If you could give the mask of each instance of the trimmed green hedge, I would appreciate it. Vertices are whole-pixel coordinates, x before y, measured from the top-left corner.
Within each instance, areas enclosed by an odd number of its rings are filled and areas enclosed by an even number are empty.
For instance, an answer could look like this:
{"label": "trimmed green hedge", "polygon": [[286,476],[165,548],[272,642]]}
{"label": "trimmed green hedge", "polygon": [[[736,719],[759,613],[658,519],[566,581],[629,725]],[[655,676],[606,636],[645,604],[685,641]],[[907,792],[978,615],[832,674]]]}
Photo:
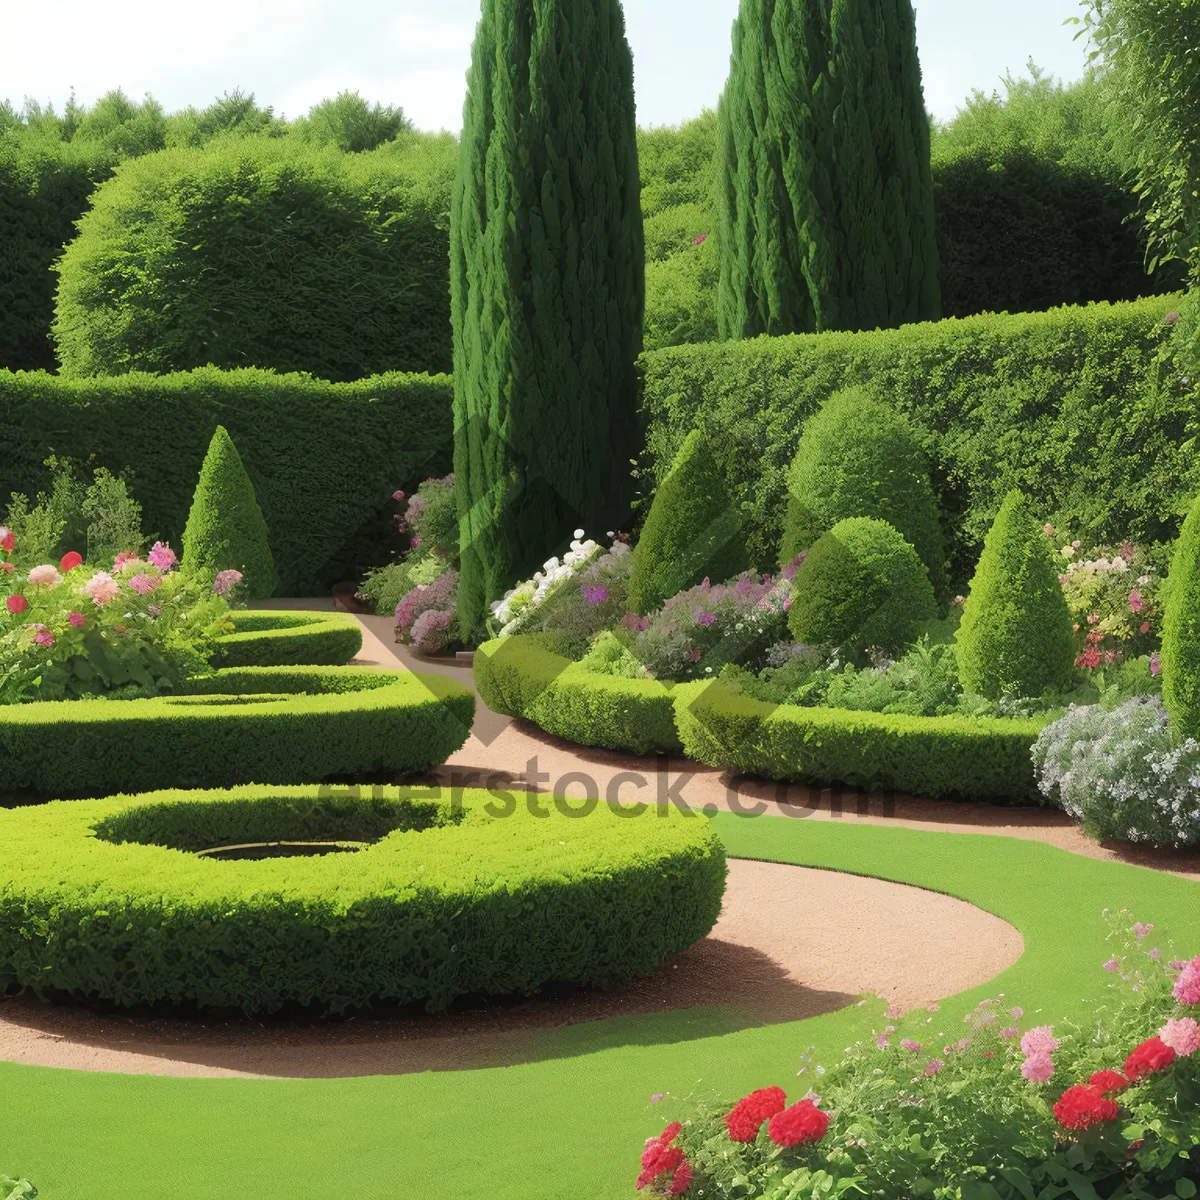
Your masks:
{"label": "trimmed green hedge", "polygon": [[452,386],[449,377],[389,374],[344,384],[250,369],[229,372],[206,368],[162,377],[140,374],[93,380],[70,380],[42,373],[0,373],[0,498],[15,490],[32,496],[47,486],[44,461],[50,452],[117,472],[130,470],[132,491],[143,508],[145,528],[178,548],[206,451],[217,425],[227,428],[243,460],[268,527],[282,595],[316,595],[343,579],[355,579],[384,558],[394,536],[392,491],[411,491],[426,477],[446,474],[452,464]]}
{"label": "trimmed green hedge", "polygon": [[492,640],[475,652],[475,683],[481,697],[492,710],[529,719],[547,732],[581,744],[642,753],[653,751],[684,754],[706,764],[774,779],[840,783],[867,789],[893,789],[928,797],[948,796],[1022,803],[1039,802],[1030,750],[1042,726],[1039,721],[953,717],[919,717],[770,704],[752,699],[716,681],[670,684],[653,680],[630,680],[590,673],[549,649],[537,634]]}
{"label": "trimmed green hedge", "polygon": [[486,642],[474,654],[474,680],[481,699],[493,711],[530,720],[546,731],[583,745],[643,753],[680,751],[680,744],[675,728],[670,686],[651,679],[629,679],[595,674],[553,651],[553,640],[544,635],[516,635]]}
{"label": "trimmed green hedge", "polygon": [[985,315],[883,331],[806,335],[670,348],[642,355],[648,447],[642,470],[644,493],[665,476],[682,441],[697,425],[706,432],[728,488],[743,512],[751,552],[758,569],[773,570],[787,501],[785,475],[808,417],[835,391],[861,382],[913,420],[923,434],[950,541],[952,580],[961,585],[969,577],[980,543],[1009,488],[1019,486],[1036,510],[1079,536],[1160,541],[1174,537],[1187,501],[1200,487],[1200,460],[1193,450],[1200,419],[1194,392],[1182,383],[1167,350],[1169,297],[1116,305],[1099,304],[1024,315]]}
{"label": "trimmed green hedge", "polygon": [[41,702],[0,709],[0,794],[31,790],[44,796],[137,791],[166,787],[227,786],[242,783],[305,783],[367,773],[421,772],[443,763],[468,738],[474,715],[474,697],[468,689],[441,676],[350,666],[228,668],[189,682],[189,694],[150,699]]}
{"label": "trimmed green hedge", "polygon": [[[298,1002],[337,1012],[382,998],[439,1009],[463,994],[528,994],[551,981],[594,986],[650,972],[709,932],[719,914],[725,879],[724,853],[706,818],[674,812],[636,821],[600,803],[581,820],[543,795],[393,788],[375,790],[253,787],[226,792],[168,792],[39,806],[0,813],[0,833],[9,866],[0,900],[0,991],[17,987],[122,1005],[192,1002],[258,1013]],[[359,852],[250,861],[221,861],[188,852],[204,848],[276,840],[321,841],[381,839]]]}
{"label": "trimmed green hedge", "polygon": [[349,663],[362,648],[362,629],[350,614],[334,612],[324,613],[272,610],[244,610],[232,613],[234,632],[218,639],[217,663],[222,667],[317,665],[340,665]]}

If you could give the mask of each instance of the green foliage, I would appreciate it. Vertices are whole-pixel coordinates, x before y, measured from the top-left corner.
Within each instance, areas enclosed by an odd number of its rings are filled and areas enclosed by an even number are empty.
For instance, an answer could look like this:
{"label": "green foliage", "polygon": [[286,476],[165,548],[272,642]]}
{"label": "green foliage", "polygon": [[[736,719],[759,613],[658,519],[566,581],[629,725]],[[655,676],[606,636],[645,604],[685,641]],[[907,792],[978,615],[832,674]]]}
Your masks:
{"label": "green foliage", "polygon": [[[717,336],[715,300],[718,271],[718,254],[715,237],[709,236],[701,243],[688,242],[685,248],[658,261],[647,261],[646,270],[645,347],[651,350],[669,346],[714,341]],[[681,228],[695,228],[693,222]]]}
{"label": "green foliage", "polygon": [[224,427],[218,425],[203,461],[183,537],[182,565],[185,572],[210,582],[221,572],[235,570],[241,573],[247,596],[256,599],[271,597],[278,587],[279,579],[271,552],[268,531],[251,482],[236,448]]}
{"label": "green foliage", "polygon": [[641,198],[642,211],[647,218],[681,206],[697,206],[706,211],[711,208],[716,180],[714,154],[717,132],[717,115],[714,109],[705,109],[696,117],[677,126],[652,126],[637,130],[637,146],[642,187]]}
{"label": "green foliage", "polygon": [[1006,498],[987,537],[965,605],[957,637],[959,671],[964,688],[992,700],[1006,694],[1033,697],[1070,685],[1074,655],[1070,615],[1058,579],[1059,568],[1050,543],[1025,498],[1015,489]]}
{"label": "green foliage", "polygon": [[927,570],[910,543],[888,522],[868,517],[850,517],[839,522],[817,540],[795,573],[788,627],[800,643],[844,647],[853,656],[875,647],[891,655],[916,640],[924,624],[936,616],[936,603]]}
{"label": "green foliage", "polygon": [[1200,735],[1200,497],[1192,505],[1176,543],[1167,580],[1161,656],[1163,683],[1163,698],[1174,724],[1184,737]]}
{"label": "green foliage", "polygon": [[657,489],[634,550],[628,600],[633,612],[650,613],[672,596],[707,577],[716,582],[731,578],[746,566],[738,513],[732,505],[704,435],[697,429],[686,437],[667,475]]}
{"label": "green foliage", "polygon": [[455,471],[462,529],[459,616],[465,638],[479,635],[491,603],[555,551],[574,527],[597,533],[622,527],[628,515],[630,460],[637,449],[635,360],[643,342],[644,268],[631,57],[619,0],[558,0],[546,7],[523,0],[486,0],[473,48],[451,222],[451,276],[456,430]]}
{"label": "green foliage", "polygon": [[39,1194],[38,1189],[28,1179],[16,1179],[0,1173],[0,1200],[34,1200]]}
{"label": "green foliage", "polygon": [[217,639],[215,660],[221,668],[253,666],[331,665],[347,664],[362,649],[362,631],[357,621],[349,614],[242,610],[232,613],[232,630]]}
{"label": "green foliage", "polygon": [[225,93],[204,109],[199,110],[192,106],[168,116],[165,137],[166,147],[197,147],[205,145],[216,137],[265,135],[280,136],[287,130],[286,123],[276,118],[272,106],[263,109],[258,107],[253,93],[245,94],[238,88],[231,93]]}
{"label": "green foliage", "polygon": [[473,718],[474,698],[470,691],[443,677],[351,666],[230,668],[188,681],[188,694],[145,699],[60,701],[10,706],[0,710],[0,795],[28,790],[43,796],[129,792],[165,787],[224,787],[247,782],[300,783],[380,772],[420,772],[441,764],[467,740]]}
{"label": "green foliage", "polygon": [[1031,804],[1037,796],[1030,750],[1041,728],[1041,721],[957,716],[925,717],[779,705],[744,695],[721,682],[684,684],[674,690],[676,727],[686,755],[713,767],[774,779],[843,784],[867,790],[894,790],[914,795]]}
{"label": "green foliage", "polygon": [[952,583],[959,588],[971,574],[980,543],[1008,490],[1019,486],[1044,518],[1092,541],[1162,542],[1176,535],[1179,514],[1200,488],[1200,469],[1192,441],[1200,431],[1196,400],[1181,380],[1169,351],[1168,299],[1022,315],[980,316],[879,332],[826,334],[674,348],[642,357],[647,453],[640,473],[644,493],[665,477],[682,441],[696,427],[703,429],[733,500],[743,512],[751,561],[761,570],[775,570],[786,507],[786,472],[806,423],[833,392],[864,383],[922,431],[950,554]]}
{"label": "green foliage", "polygon": [[[0,986],[28,985],[122,1005],[192,1002],[258,1013],[299,1002],[338,1012],[382,999],[438,1010],[462,995],[524,995],[552,981],[587,986],[648,974],[710,931],[718,915],[725,882],[725,853],[707,821],[675,813],[665,819],[623,820],[602,804],[584,819],[550,807],[545,797],[471,790],[405,789],[242,788],[232,792],[172,792],[22,809],[0,815],[5,838],[17,861],[0,902]],[[338,840],[380,839],[355,853],[248,863],[203,861],[188,850],[266,840]]]}
{"label": "green foliage", "polygon": [[167,372],[204,366],[255,366],[313,373],[338,382],[388,370],[444,370],[449,364],[444,195],[409,174],[404,155],[372,154],[350,157],[331,149],[304,149],[279,138],[223,139],[204,149],[176,149],[127,161],[99,190],[60,262],[53,337],[65,372],[76,375],[118,374],[132,370]]}
{"label": "green foliage", "polygon": [[449,379],[392,374],[341,386],[297,375],[283,376],[260,370],[222,371],[211,368],[167,376],[135,374],[115,378],[68,380],[44,374],[0,373],[0,497],[14,491],[32,494],[45,488],[43,463],[48,450],[79,463],[102,465],[132,478],[148,529],[179,547],[199,469],[217,424],[224,424],[242,453],[272,539],[282,595],[318,595],[339,581],[358,578],[366,565],[378,561],[392,531],[391,496],[398,485],[410,489],[429,475],[449,469],[452,437]]}
{"label": "green foliage", "polygon": [[789,507],[785,522],[780,562],[787,564],[844,517],[871,517],[889,523],[914,547],[927,570],[936,595],[941,602],[949,598],[945,551],[936,499],[930,481],[928,460],[909,421],[860,386],[834,394],[806,424],[787,476]]}
{"label": "green foliage", "polygon": [[722,337],[739,338],[821,330],[889,327],[939,316],[938,264],[929,158],[929,127],[922,94],[913,9],[909,0],[860,0],[830,7],[816,0],[743,0],[734,27],[730,75],[718,109],[718,229],[721,260],[717,315]]}
{"label": "green foliage", "polygon": [[370,151],[412,129],[412,124],[399,107],[381,105],[377,102],[372,106],[356,92],[345,90],[334,97],[326,99],[311,108],[306,117],[298,118],[293,127],[294,136],[301,141],[321,145],[332,145],[344,152]]}

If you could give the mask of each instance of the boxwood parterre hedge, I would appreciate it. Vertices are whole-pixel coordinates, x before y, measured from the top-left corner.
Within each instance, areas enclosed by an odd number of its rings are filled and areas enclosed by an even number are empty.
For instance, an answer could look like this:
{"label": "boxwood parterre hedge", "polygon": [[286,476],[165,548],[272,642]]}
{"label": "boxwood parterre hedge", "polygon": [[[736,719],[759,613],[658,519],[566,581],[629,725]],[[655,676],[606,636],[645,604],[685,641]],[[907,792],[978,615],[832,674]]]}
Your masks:
{"label": "boxwood parterre hedge", "polygon": [[[461,994],[526,994],[553,980],[593,986],[648,972],[710,931],[719,913],[725,878],[724,851],[705,818],[679,813],[633,821],[600,804],[582,820],[558,813],[544,795],[386,788],[364,796],[352,789],[246,787],[224,792],[174,792],[50,804],[0,812],[0,833],[9,865],[0,898],[0,990],[23,987],[122,1005],[192,1002],[264,1013],[293,1002],[338,1011],[382,998],[439,1009]],[[324,856],[222,861],[191,851],[256,840],[373,840],[368,849]]]}
{"label": "boxwood parterre hedge", "polygon": [[306,783],[367,773],[421,772],[440,764],[465,743],[474,718],[474,696],[467,688],[445,677],[354,666],[283,667],[227,668],[189,682],[187,694],[135,700],[83,700],[16,705],[0,710],[0,795],[31,791],[44,796],[133,792],[166,787],[216,787],[247,783]]}
{"label": "boxwood parterre hedge", "polygon": [[346,613],[267,610],[241,610],[233,613],[234,631],[218,639],[217,663],[223,667],[258,666],[326,665],[347,664],[362,648],[362,630],[353,617]]}

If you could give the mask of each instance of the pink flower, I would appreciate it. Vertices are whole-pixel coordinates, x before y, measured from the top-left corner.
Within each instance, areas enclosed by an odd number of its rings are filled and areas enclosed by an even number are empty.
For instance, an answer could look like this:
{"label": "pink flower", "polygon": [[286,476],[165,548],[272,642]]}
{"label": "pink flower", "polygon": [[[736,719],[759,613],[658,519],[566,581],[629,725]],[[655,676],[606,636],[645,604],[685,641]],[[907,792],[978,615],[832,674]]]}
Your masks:
{"label": "pink flower", "polygon": [[972,1043],[972,1039],[968,1037],[964,1037],[957,1042],[945,1048],[945,1053],[963,1052],[969,1048]]}
{"label": "pink flower", "polygon": [[119,592],[119,584],[111,575],[102,571],[96,573],[84,587],[84,591],[98,607],[103,607],[116,599]]}
{"label": "pink flower", "polygon": [[76,611],[72,611],[68,613],[68,621],[71,626],[77,628],[85,625],[86,619],[83,613]]}
{"label": "pink flower", "polygon": [[1028,1081],[1034,1083],[1046,1083],[1054,1076],[1054,1066],[1049,1054],[1030,1056],[1022,1066],[1022,1075]]}
{"label": "pink flower", "polygon": [[146,595],[157,589],[161,581],[161,576],[142,574],[137,574],[129,580],[130,587],[140,595]]}
{"label": "pink flower", "polygon": [[1154,928],[1153,924],[1145,924],[1138,921],[1130,930],[1136,937],[1139,942],[1143,941],[1144,939]]}
{"label": "pink flower", "polygon": [[11,553],[14,548],[16,541],[15,536],[9,528],[0,525],[0,550]]}
{"label": "pink flower", "polygon": [[168,571],[177,561],[174,551],[167,545],[157,540],[147,556],[150,564],[163,571]]}
{"label": "pink flower", "polygon": [[1010,1009],[1010,1015],[1013,1020],[1018,1020],[1024,1016],[1024,1009],[1018,1005]]}
{"label": "pink flower", "polygon": [[707,240],[708,234],[704,233],[697,236],[693,239],[693,244],[698,246],[704,243]]}
{"label": "pink flower", "polygon": [[1155,651],[1150,657],[1149,667],[1152,676],[1156,676],[1160,674],[1161,670],[1161,661],[1159,652]]}
{"label": "pink flower", "polygon": [[702,652],[697,649],[693,649],[686,652],[685,659],[691,663],[696,663],[702,660]]}
{"label": "pink flower", "polygon": [[447,643],[446,633],[454,621],[454,615],[451,611],[436,609],[427,609],[416,618],[412,625],[411,636],[414,647],[421,653],[434,653],[444,648]]}
{"label": "pink flower", "polygon": [[885,1050],[889,1047],[889,1041],[888,1037],[884,1035],[881,1035],[875,1038],[875,1043],[878,1049]]}
{"label": "pink flower", "polygon": [[1163,1043],[1175,1051],[1178,1056],[1188,1057],[1200,1050],[1200,1023],[1189,1017],[1176,1020],[1169,1020],[1159,1032],[1158,1036]]}
{"label": "pink flower", "polygon": [[1177,322],[1179,318],[1178,312],[1171,311],[1164,318],[1165,323],[1169,324],[1173,324]]}
{"label": "pink flower", "polygon": [[648,618],[643,618],[632,612],[626,612],[621,619],[621,623],[625,628],[631,632],[639,632],[644,631],[649,628],[650,622]]}
{"label": "pink flower", "polygon": [[594,607],[602,603],[608,599],[609,594],[608,589],[602,586],[592,587],[581,586],[581,592],[582,596],[590,607]]}
{"label": "pink flower", "polygon": [[243,579],[243,574],[235,569],[228,569],[218,573],[214,579],[213,588],[214,593],[220,596],[227,594],[233,587]]}
{"label": "pink flower", "polygon": [[1111,973],[1114,973],[1120,970],[1121,962],[1116,959],[1111,959],[1103,965],[1105,970]]}
{"label": "pink flower", "polygon": [[398,490],[393,493],[392,498],[395,501],[399,502],[405,500],[405,494],[403,490]]}
{"label": "pink flower", "polygon": [[1136,613],[1141,612],[1144,606],[1144,601],[1141,592],[1135,588],[1130,593],[1128,602],[1131,612]]}
{"label": "pink flower", "polygon": [[114,570],[119,570],[128,564],[140,561],[137,552],[131,551],[124,551],[117,554],[114,560]]}
{"label": "pink flower", "polygon": [[57,569],[52,565],[44,564],[32,568],[29,573],[29,582],[32,586],[39,587],[53,588],[62,582],[62,577]]}
{"label": "pink flower", "polygon": [[43,647],[49,647],[53,645],[55,640],[53,632],[48,628],[44,626],[39,626],[33,640],[37,644]]}
{"label": "pink flower", "polygon": [[1187,1006],[1200,1005],[1200,955],[1184,965],[1173,990],[1173,996],[1179,1003]]}
{"label": "pink flower", "polygon": [[1044,1025],[1035,1027],[1027,1032],[1021,1040],[1021,1049],[1027,1057],[1049,1056],[1059,1048],[1060,1042],[1053,1035],[1053,1027]]}
{"label": "pink flower", "polygon": [[942,1060],[936,1059],[932,1059],[927,1065],[924,1071],[925,1077],[932,1077],[938,1074],[943,1068],[945,1064]]}
{"label": "pink flower", "polygon": [[922,1047],[921,1043],[905,1038],[900,1043],[902,1048],[913,1053],[919,1053]]}
{"label": "pink flower", "polygon": [[1004,1039],[1016,1039],[1019,1035],[1019,1028],[1014,1025],[1001,1030],[999,1036]]}
{"label": "pink flower", "polygon": [[1145,634],[1149,632],[1151,628],[1150,622],[1142,622],[1139,627],[1139,631],[1141,634]]}
{"label": "pink flower", "polygon": [[693,616],[696,624],[706,628],[712,626],[716,620],[716,614],[700,608],[696,608],[693,612]]}
{"label": "pink flower", "polygon": [[15,569],[14,564],[5,560],[0,560],[0,570],[3,570],[5,573],[10,574],[14,573]]}
{"label": "pink flower", "polygon": [[418,548],[422,543],[422,538],[418,536],[413,536],[410,540],[410,544],[412,548]]}

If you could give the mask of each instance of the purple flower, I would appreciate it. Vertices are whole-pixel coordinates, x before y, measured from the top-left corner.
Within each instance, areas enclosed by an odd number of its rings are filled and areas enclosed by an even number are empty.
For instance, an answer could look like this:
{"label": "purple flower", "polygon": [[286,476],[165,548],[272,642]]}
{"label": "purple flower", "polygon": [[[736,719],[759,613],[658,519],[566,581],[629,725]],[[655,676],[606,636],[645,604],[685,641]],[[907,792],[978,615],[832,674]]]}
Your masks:
{"label": "purple flower", "polygon": [[589,606],[594,607],[602,603],[608,599],[609,594],[608,589],[602,586],[591,587],[581,586],[581,594]]}
{"label": "purple flower", "polygon": [[418,616],[412,626],[411,636],[414,647],[421,653],[433,653],[443,648],[447,643],[448,639],[446,635],[454,620],[454,612],[438,609],[427,609]]}
{"label": "purple flower", "polygon": [[702,657],[702,652],[697,649],[686,651],[686,660],[691,663],[696,663],[700,661]]}
{"label": "purple flower", "polygon": [[716,620],[716,614],[698,607],[693,612],[693,617],[696,624],[706,628],[712,626]]}
{"label": "purple flower", "polygon": [[698,246],[704,243],[709,235],[706,232],[697,236],[693,240],[693,244]]}
{"label": "purple flower", "polygon": [[243,579],[243,574],[235,569],[228,569],[217,573],[213,585],[213,592],[221,597],[226,594]]}
{"label": "purple flower", "polygon": [[136,574],[129,581],[130,587],[140,595],[146,595],[156,590],[161,581],[161,577],[156,575]]}
{"label": "purple flower", "polygon": [[175,553],[169,546],[157,540],[147,556],[150,564],[163,571],[169,571],[177,560]]}
{"label": "purple flower", "polygon": [[936,1075],[943,1069],[944,1065],[943,1061],[935,1058],[930,1061],[925,1068],[924,1075],[928,1078]]}
{"label": "purple flower", "polygon": [[1152,676],[1156,676],[1160,674],[1161,670],[1161,660],[1159,652],[1155,651],[1150,657],[1149,667]]}
{"label": "purple flower", "polygon": [[1168,313],[1164,319],[1167,324],[1173,324],[1177,322],[1179,318],[1178,312],[1173,311]]}
{"label": "purple flower", "polygon": [[1148,924],[1138,922],[1130,929],[1140,943],[1154,928],[1153,924]]}
{"label": "purple flower", "polygon": [[1104,969],[1109,972],[1112,973],[1119,971],[1121,963],[1115,959],[1111,959],[1104,964]]}
{"label": "purple flower", "polygon": [[656,1103],[660,1101],[664,1098],[665,1094],[663,1093],[656,1093],[651,1096],[650,1101],[652,1103]]}

